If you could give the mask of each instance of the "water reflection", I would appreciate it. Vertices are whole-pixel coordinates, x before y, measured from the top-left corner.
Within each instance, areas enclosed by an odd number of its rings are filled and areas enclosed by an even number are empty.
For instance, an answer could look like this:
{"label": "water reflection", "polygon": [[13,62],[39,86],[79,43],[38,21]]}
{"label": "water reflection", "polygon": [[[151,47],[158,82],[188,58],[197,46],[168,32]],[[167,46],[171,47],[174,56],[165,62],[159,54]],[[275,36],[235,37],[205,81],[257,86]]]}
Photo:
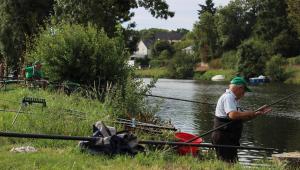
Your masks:
{"label": "water reflection", "polygon": [[[242,145],[248,146],[277,148],[279,152],[300,150],[300,104],[300,94],[278,104],[274,105],[272,113],[266,115],[245,123],[243,134],[241,141]],[[162,118],[166,120],[171,120],[174,125],[182,131],[195,134],[201,134],[211,129],[213,125],[213,117],[215,106],[192,103],[170,100],[164,100],[161,106],[161,110],[157,114]],[[225,90],[228,86],[227,84],[206,82],[198,82],[191,80],[179,80],[159,79],[155,87],[152,91],[152,94],[157,95],[184,99],[212,103],[216,103],[218,98]],[[300,90],[300,86],[279,84],[269,84],[265,85],[251,87],[254,92],[246,94],[245,98],[241,102],[242,106],[253,110],[265,104],[269,104],[288,95]],[[240,161],[249,162],[265,156],[264,152],[251,151],[245,150],[240,150],[239,153],[240,157]],[[206,142],[210,142],[210,137],[209,135],[204,138]],[[146,84],[150,79],[145,79]]]}

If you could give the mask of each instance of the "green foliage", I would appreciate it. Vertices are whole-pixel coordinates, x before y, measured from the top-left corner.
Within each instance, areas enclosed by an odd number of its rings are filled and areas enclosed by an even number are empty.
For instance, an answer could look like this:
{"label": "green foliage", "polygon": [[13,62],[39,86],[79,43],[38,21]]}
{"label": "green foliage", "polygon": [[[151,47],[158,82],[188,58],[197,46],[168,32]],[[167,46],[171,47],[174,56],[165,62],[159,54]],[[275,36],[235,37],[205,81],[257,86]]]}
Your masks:
{"label": "green foliage", "polygon": [[289,58],[287,60],[290,65],[300,65],[300,55],[295,57]]}
{"label": "green foliage", "polygon": [[166,65],[166,62],[164,60],[156,59],[152,59],[149,63],[150,67],[153,68],[157,68],[162,67]]}
{"label": "green foliage", "polygon": [[236,70],[227,69],[229,70],[217,69],[211,69],[213,70],[209,70],[203,73],[199,72],[195,73],[194,78],[196,80],[211,80],[212,77],[216,75],[224,75],[225,77],[225,81],[229,81],[234,77],[236,72],[234,71]]}
{"label": "green foliage", "polygon": [[167,68],[165,67],[161,67],[159,68],[143,69],[141,69],[135,70],[135,76],[143,78],[154,78],[152,77],[159,78],[169,78],[170,76]]}
{"label": "green foliage", "polygon": [[216,10],[216,7],[215,9],[214,4],[212,0],[206,0],[205,3],[205,5],[201,4],[199,4],[199,5],[201,9],[199,11],[198,9],[198,14],[199,16],[206,12],[213,14],[215,14]]}
{"label": "green foliage", "polygon": [[216,18],[217,24],[217,29],[219,37],[219,42],[221,46],[224,51],[234,50],[239,46],[241,42],[249,37],[251,33],[253,25],[255,24],[255,15],[256,8],[254,3],[254,5],[249,2],[251,1],[243,0],[237,0],[233,1],[230,1],[228,5],[218,11],[217,20]]}
{"label": "green foliage", "polygon": [[249,39],[251,40],[244,41],[238,48],[237,55],[239,59],[238,62],[238,72],[243,76],[247,78],[253,77],[256,76],[261,75],[264,73],[266,60],[267,58],[267,54],[266,49],[267,49],[266,45],[261,42],[261,41],[253,39]]}
{"label": "green foliage", "polygon": [[270,60],[266,63],[266,75],[270,77],[273,81],[280,81],[282,82],[288,78],[288,76],[286,72],[285,71],[285,67],[287,63],[287,60],[278,55],[274,55],[276,56],[272,56]]}
{"label": "green foliage", "polygon": [[156,81],[156,80],[152,81],[150,84],[145,86],[143,81],[144,80],[135,78],[135,79],[130,77],[126,84],[118,84],[109,90],[105,100],[106,104],[112,108],[111,113],[113,115],[116,117],[131,118],[135,118],[141,121],[149,121],[151,122],[154,117],[155,112],[157,108],[155,107],[151,107],[154,105],[149,104],[145,97],[145,95],[150,93],[150,89],[155,86],[154,85]]}
{"label": "green foliage", "polygon": [[205,12],[200,15],[200,19],[199,23],[196,23],[194,27],[195,35],[196,35],[194,40],[196,49],[203,62],[207,62],[214,58],[217,53],[218,48],[217,41],[218,36],[217,33],[215,21],[215,16],[209,12]]}
{"label": "green foliage", "polygon": [[168,4],[164,1],[160,0],[135,0],[125,1],[107,0],[103,1],[93,0],[88,1],[84,0],[70,1],[72,0],[55,0],[54,10],[58,21],[67,21],[71,23],[77,23],[87,25],[91,23],[98,28],[103,28],[107,32],[110,37],[116,32],[115,26],[130,20],[134,15],[134,11],[130,10],[138,7],[144,7],[145,9],[150,11],[151,15],[157,18],[162,18],[166,19],[174,16],[174,12],[171,12],[167,9],[169,8]]}
{"label": "green foliage", "polygon": [[209,62],[209,67],[212,69],[218,69],[222,68],[222,66],[221,59],[214,59]]}
{"label": "green foliage", "polygon": [[298,0],[287,0],[286,2],[288,6],[288,17],[290,21],[293,25],[295,30],[297,31],[298,35],[298,39],[300,39],[300,10],[299,11],[300,1]]}
{"label": "green foliage", "polygon": [[106,34],[102,31],[97,30],[91,26],[84,27],[79,25],[60,24],[50,26],[35,40],[35,48],[28,52],[27,55],[28,61],[37,60],[43,61],[46,74],[51,80],[61,81],[65,81],[67,80],[76,83],[90,85],[96,83],[97,87],[99,86],[104,87],[110,83],[114,84],[119,82],[125,81],[130,71],[127,64],[128,54],[125,49],[122,37],[112,38],[108,38]]}
{"label": "green foliage", "polygon": [[231,51],[230,51],[223,53],[221,60],[222,66],[223,68],[228,69],[236,69],[237,67],[238,61],[238,57],[236,53],[237,53],[237,52],[233,50]]}
{"label": "green foliage", "polygon": [[293,32],[289,32],[285,30],[281,32],[275,37],[274,38],[272,43],[272,47],[275,54],[280,54],[284,57],[287,57],[294,56],[300,53],[300,47],[299,49],[300,44],[300,40],[296,38],[298,36]]}
{"label": "green foliage", "polygon": [[197,62],[195,56],[181,52],[177,52],[173,57],[168,66],[168,69],[171,77],[173,78],[177,78],[181,79],[185,78],[189,78],[193,77],[194,69],[195,65]]}
{"label": "green foliage", "polygon": [[24,53],[26,50],[26,43],[30,42],[30,38],[34,35],[39,32],[39,27],[44,25],[44,20],[48,18],[52,10],[52,6],[53,0],[34,1],[36,0],[13,0],[15,1],[7,0],[1,0],[0,3],[0,53],[4,58],[7,66],[13,70],[19,71],[19,67],[20,67],[23,61]]}
{"label": "green foliage", "polygon": [[151,54],[153,58],[159,57],[159,56],[162,52],[166,50],[171,56],[175,51],[174,48],[168,41],[162,40],[158,40],[154,43],[153,47]]}

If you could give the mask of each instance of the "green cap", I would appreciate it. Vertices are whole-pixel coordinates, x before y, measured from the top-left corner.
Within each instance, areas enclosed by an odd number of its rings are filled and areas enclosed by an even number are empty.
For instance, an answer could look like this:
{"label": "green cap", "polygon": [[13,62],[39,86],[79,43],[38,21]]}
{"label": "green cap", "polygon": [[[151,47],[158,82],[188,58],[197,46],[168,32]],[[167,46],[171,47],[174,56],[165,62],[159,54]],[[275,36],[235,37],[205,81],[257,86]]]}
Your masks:
{"label": "green cap", "polygon": [[242,77],[236,77],[232,79],[230,83],[232,84],[239,85],[244,85],[246,93],[247,92],[252,92],[252,90],[248,88],[246,80]]}

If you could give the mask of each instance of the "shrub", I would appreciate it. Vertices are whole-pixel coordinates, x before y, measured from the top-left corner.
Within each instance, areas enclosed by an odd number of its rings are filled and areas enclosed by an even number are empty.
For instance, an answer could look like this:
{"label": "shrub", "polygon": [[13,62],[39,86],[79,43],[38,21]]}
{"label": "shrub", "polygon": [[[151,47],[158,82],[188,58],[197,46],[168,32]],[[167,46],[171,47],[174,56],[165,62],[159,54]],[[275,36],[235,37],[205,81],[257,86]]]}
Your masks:
{"label": "shrub", "polygon": [[285,66],[287,63],[286,59],[285,59],[278,55],[274,55],[276,56],[272,56],[272,58],[266,64],[266,75],[267,75],[274,81],[283,81],[287,79],[288,77],[286,72],[285,71]]}
{"label": "shrub", "polygon": [[300,63],[300,56],[295,56],[297,57],[293,57],[288,59],[288,63],[291,65],[299,65]]}
{"label": "shrub", "polygon": [[209,62],[209,67],[213,69],[218,69],[222,67],[221,60],[222,59],[214,59]]}
{"label": "shrub", "polygon": [[238,64],[238,56],[236,55],[236,51],[232,50],[233,51],[230,51],[223,53],[221,60],[222,66],[222,68],[227,69],[236,69]]}
{"label": "shrub", "polygon": [[117,83],[126,79],[130,71],[127,63],[129,56],[125,49],[124,44],[121,37],[109,38],[104,31],[100,30],[100,31],[91,26],[84,27],[76,24],[61,24],[57,25],[53,25],[44,30],[35,40],[34,48],[27,53],[26,58],[28,61],[37,60],[44,62],[44,70],[51,80],[60,81],[69,81],[88,85],[96,83],[98,85],[105,86],[109,83]]}
{"label": "shrub", "polygon": [[183,52],[177,52],[169,63],[168,68],[170,75],[173,78],[177,78],[181,79],[185,78],[189,78],[193,77],[194,69],[194,67],[197,61],[193,55],[187,54]]}
{"label": "shrub", "polygon": [[260,75],[264,73],[265,69],[265,65],[267,57],[267,48],[265,44],[258,40],[252,39],[243,42],[238,48],[237,55],[239,59],[238,62],[238,72],[243,76],[247,78]]}

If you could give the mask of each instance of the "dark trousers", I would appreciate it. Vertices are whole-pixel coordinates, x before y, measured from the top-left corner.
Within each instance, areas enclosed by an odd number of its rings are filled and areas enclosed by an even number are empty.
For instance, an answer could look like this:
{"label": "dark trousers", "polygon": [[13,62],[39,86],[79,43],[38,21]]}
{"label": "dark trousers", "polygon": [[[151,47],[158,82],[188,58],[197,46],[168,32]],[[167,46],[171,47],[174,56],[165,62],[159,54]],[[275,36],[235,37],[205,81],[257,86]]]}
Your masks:
{"label": "dark trousers", "polygon": [[[219,130],[213,132],[212,135],[212,143],[216,145],[227,145],[240,146],[239,140],[240,140],[242,128],[242,123],[240,122],[234,122],[229,125],[224,127]],[[218,159],[228,162],[233,163],[238,161],[237,149],[233,148],[216,148],[216,152]],[[216,117],[214,121],[214,128],[218,127],[224,123],[226,123],[231,120],[218,118]]]}

